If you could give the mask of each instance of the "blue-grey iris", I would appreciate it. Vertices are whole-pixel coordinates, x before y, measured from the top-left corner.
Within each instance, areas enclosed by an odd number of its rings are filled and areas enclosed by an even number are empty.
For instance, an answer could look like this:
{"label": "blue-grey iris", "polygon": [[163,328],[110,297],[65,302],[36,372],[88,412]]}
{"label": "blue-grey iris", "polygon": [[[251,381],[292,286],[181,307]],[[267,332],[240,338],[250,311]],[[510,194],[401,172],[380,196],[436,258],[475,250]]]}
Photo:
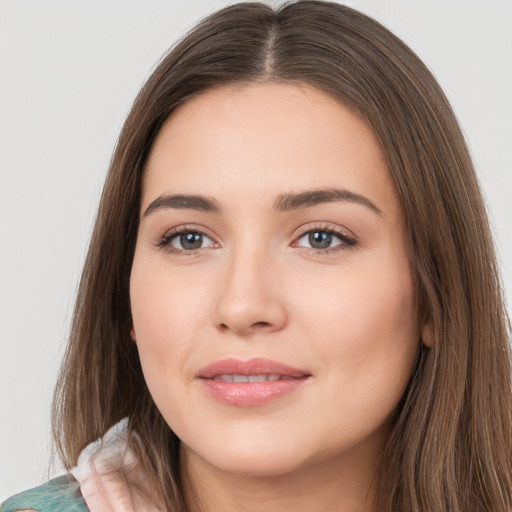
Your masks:
{"label": "blue-grey iris", "polygon": [[315,249],[325,249],[330,247],[332,242],[332,234],[324,231],[313,231],[309,233],[308,240],[311,247]]}

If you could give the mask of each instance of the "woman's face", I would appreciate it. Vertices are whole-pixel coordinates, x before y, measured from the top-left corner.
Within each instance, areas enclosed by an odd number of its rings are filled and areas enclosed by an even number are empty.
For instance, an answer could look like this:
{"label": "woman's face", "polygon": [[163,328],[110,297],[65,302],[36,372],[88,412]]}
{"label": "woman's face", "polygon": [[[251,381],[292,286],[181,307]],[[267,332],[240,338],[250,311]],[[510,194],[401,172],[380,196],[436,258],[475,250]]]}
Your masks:
{"label": "woman's face", "polygon": [[147,385],[165,420],[182,441],[188,457],[224,471],[256,475],[275,475],[326,462],[373,465],[389,433],[389,420],[407,385],[420,340],[413,283],[405,242],[403,213],[379,144],[365,124],[344,106],[313,87],[266,83],[213,89],[183,104],[164,125],[151,150],[144,179],[140,225],[130,282],[131,303],[136,340]]}

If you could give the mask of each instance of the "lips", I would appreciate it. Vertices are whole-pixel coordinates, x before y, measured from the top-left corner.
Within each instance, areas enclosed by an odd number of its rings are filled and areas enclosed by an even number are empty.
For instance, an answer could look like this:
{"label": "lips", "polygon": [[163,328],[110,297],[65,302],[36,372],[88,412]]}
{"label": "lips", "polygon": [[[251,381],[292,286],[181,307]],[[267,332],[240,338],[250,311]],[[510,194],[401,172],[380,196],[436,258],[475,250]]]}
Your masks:
{"label": "lips", "polygon": [[221,374],[213,377],[213,380],[227,382],[235,382],[239,383],[244,382],[264,382],[268,381],[271,382],[281,380],[289,380],[294,378],[285,375],[267,374],[246,375],[232,374]]}
{"label": "lips", "polygon": [[213,398],[226,404],[245,407],[262,405],[287,394],[297,391],[312,376],[309,371],[292,367],[279,362],[266,359],[255,358],[248,361],[243,361],[235,359],[226,359],[215,362],[200,370],[197,376],[205,391]]}

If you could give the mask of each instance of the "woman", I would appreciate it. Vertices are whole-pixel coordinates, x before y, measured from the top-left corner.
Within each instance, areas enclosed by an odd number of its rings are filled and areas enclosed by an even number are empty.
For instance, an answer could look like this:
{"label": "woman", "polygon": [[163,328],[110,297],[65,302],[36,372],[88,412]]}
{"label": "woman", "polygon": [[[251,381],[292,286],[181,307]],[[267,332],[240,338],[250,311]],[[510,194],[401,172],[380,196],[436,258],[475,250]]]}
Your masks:
{"label": "woman", "polygon": [[275,10],[262,4],[238,4],[205,19],[166,56],[139,94],[123,128],[106,183],[80,287],[70,341],[54,403],[55,440],[71,475],[8,501],[1,512],[33,507],[43,510],[228,510],[503,511],[511,509],[511,390],[507,324],[486,215],[466,145],[447,100],[428,70],[402,42],[373,20],[335,3],[300,1]]}

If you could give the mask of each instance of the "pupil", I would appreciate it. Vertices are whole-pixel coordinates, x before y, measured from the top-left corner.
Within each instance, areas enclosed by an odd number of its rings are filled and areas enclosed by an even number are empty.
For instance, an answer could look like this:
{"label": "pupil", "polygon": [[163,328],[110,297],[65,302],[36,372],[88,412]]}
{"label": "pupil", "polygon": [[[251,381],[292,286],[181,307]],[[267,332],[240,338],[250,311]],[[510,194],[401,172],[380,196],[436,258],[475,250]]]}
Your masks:
{"label": "pupil", "polygon": [[187,250],[191,250],[201,248],[203,239],[203,235],[199,233],[189,233],[180,235],[180,242],[183,248]]}
{"label": "pupil", "polygon": [[327,248],[331,245],[332,239],[332,235],[327,232],[318,231],[309,233],[309,242],[312,248],[319,249],[323,249]]}

